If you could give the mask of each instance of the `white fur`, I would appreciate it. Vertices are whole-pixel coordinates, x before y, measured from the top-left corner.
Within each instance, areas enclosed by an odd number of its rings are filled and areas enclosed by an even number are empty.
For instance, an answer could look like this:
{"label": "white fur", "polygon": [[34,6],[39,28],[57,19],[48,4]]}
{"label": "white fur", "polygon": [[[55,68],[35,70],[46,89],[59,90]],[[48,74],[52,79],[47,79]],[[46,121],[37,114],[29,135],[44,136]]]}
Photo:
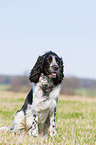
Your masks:
{"label": "white fur", "polygon": [[0,130],[10,130],[10,127],[1,127]]}
{"label": "white fur", "polygon": [[[53,121],[55,116],[54,115],[54,110],[57,106],[57,102],[60,91],[61,85],[59,85],[55,86],[51,80],[51,79],[47,77],[42,74],[41,75],[39,79],[38,83],[34,84],[33,89],[33,103],[30,105],[28,105],[26,110],[25,115],[23,110],[17,112],[15,116],[14,125],[14,132],[19,133],[23,132],[24,131],[28,131],[29,134],[34,136],[38,136],[38,123],[41,131],[41,134],[43,134],[45,125],[45,121],[46,121],[49,115],[50,119],[50,135],[51,137],[54,131],[54,135],[56,135],[56,127],[53,128],[52,126],[55,126],[55,122]],[[46,84],[53,87],[52,90],[48,96],[44,96],[43,93],[43,89],[42,91],[41,86],[46,85]],[[4,127],[1,129],[9,129],[5,127]],[[34,113],[37,116],[35,117],[34,118]],[[34,124],[35,121],[35,126]]]}
{"label": "white fur", "polygon": [[[43,96],[43,92],[41,88],[39,88],[43,85],[48,83],[48,81],[46,77],[41,75],[41,76],[38,83],[35,85],[34,83],[33,92],[33,104],[29,106],[26,112],[26,121],[27,121],[26,123],[31,125],[33,121],[33,119],[31,118],[33,118],[31,114],[33,113],[34,114],[35,112],[38,117],[38,122],[41,126],[40,129],[41,127],[41,131],[43,127],[44,130],[44,124],[49,114],[50,116],[51,121],[52,121],[54,114],[54,108],[57,107],[57,102],[60,91],[61,85],[55,86],[51,92],[49,96]],[[52,130],[52,124],[50,124],[51,128],[50,126],[51,130]],[[50,135],[52,136],[52,131],[51,131]],[[56,130],[55,133],[56,135]],[[50,85],[52,85],[51,83]]]}
{"label": "white fur", "polygon": [[24,113],[21,109],[21,111],[16,113],[14,123],[14,131],[17,133],[23,132],[23,131],[25,128],[25,120],[26,122]]}
{"label": "white fur", "polygon": [[47,96],[43,96],[43,92],[41,88],[40,87],[40,86],[45,84],[48,83],[48,79],[47,81],[46,77],[42,79],[42,74],[41,76],[38,83],[35,85],[33,92],[34,92],[33,95],[33,100],[32,109],[31,107],[32,111],[35,111],[38,116],[40,122],[43,122],[41,123],[45,122],[45,121],[47,117],[49,112],[50,112],[50,113],[54,111],[54,109],[57,105],[57,101],[60,91],[61,85],[55,86],[54,88],[48,97]]}

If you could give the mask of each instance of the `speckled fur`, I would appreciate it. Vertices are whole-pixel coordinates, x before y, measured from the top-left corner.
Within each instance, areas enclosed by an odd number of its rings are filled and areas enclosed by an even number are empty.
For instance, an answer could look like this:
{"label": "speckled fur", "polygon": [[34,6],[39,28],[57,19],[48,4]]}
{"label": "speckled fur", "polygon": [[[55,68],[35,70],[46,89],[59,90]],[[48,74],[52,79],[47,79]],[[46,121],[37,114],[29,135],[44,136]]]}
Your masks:
{"label": "speckled fur", "polygon": [[[34,84],[33,91],[33,103],[30,105],[28,105],[24,116],[24,112],[22,110],[16,114],[14,124],[14,131],[17,133],[21,131],[27,130],[29,134],[34,136],[38,136],[38,132],[39,131],[40,134],[45,135],[47,134],[47,129],[49,126],[50,136],[56,135],[55,115],[56,108],[57,106],[57,102],[60,90],[60,85],[54,86],[51,80],[47,77],[42,74],[41,75],[39,81],[37,84]],[[41,86],[43,87],[45,84],[50,86],[52,89],[52,91],[48,94],[50,95],[44,96],[43,93],[43,89],[42,91]],[[48,121],[47,123],[47,119],[49,119]],[[39,130],[38,130],[38,126],[39,126]]]}
{"label": "speckled fur", "polygon": [[52,136],[56,135],[56,129],[55,118],[56,114],[57,102],[60,91],[61,83],[63,79],[64,76],[63,71],[63,67],[64,69],[62,58],[61,58],[55,53],[51,51],[48,52],[41,56],[39,56],[34,66],[31,71],[29,78],[30,81],[34,84],[32,88],[28,94],[25,100],[24,104],[21,109],[22,110],[17,111],[16,115],[15,116],[14,124],[13,128],[9,129],[8,127],[2,127],[1,130],[3,129],[5,130],[6,129],[12,131],[13,131],[16,133],[21,133],[26,131],[29,135],[36,136],[38,136],[38,134],[42,135],[46,135],[49,133],[51,137]]}

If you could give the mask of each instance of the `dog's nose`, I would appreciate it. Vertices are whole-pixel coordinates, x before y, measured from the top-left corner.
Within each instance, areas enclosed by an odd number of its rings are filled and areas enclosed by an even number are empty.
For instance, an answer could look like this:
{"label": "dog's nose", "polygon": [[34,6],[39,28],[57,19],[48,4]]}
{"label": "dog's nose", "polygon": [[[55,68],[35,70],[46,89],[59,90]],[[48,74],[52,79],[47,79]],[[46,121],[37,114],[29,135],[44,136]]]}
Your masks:
{"label": "dog's nose", "polygon": [[57,65],[53,65],[54,72],[55,71],[59,70],[58,69],[58,66]]}

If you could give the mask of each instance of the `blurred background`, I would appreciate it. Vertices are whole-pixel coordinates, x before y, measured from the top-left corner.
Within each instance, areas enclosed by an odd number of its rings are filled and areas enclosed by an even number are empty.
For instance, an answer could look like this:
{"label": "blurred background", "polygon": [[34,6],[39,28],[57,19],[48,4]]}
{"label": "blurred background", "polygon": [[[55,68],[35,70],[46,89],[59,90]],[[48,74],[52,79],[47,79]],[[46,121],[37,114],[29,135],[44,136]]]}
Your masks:
{"label": "blurred background", "polygon": [[73,0],[74,1],[68,0],[70,1],[60,0],[50,0],[46,1],[42,0],[33,1],[29,0],[29,1],[24,0],[16,1],[8,0],[0,1],[0,91],[4,91],[27,92],[32,86],[28,79],[29,74],[37,59],[39,55],[41,55],[48,51],[52,50],[53,51],[63,58],[64,64],[64,71],[65,77],[62,84],[61,94],[70,95],[88,96],[95,97],[96,95],[96,0],[83,0],[79,1]]}

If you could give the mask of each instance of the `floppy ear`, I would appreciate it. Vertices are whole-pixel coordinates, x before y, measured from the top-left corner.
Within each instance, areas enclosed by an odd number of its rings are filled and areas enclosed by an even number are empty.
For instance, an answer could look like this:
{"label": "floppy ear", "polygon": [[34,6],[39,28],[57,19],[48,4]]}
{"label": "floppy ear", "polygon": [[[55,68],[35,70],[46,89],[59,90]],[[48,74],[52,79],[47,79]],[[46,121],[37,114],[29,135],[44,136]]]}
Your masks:
{"label": "floppy ear", "polygon": [[60,58],[60,66],[61,70],[60,68],[61,73],[60,71],[60,78],[62,82],[64,75],[64,67],[62,58]]}
{"label": "floppy ear", "polygon": [[29,78],[30,81],[36,83],[39,81],[40,74],[42,73],[43,69],[43,56],[39,56],[35,65],[31,71]]}
{"label": "floppy ear", "polygon": [[60,58],[60,63],[59,64],[60,70],[56,78],[53,79],[53,80],[56,85],[62,82],[62,81],[64,77],[64,67],[62,58]]}

